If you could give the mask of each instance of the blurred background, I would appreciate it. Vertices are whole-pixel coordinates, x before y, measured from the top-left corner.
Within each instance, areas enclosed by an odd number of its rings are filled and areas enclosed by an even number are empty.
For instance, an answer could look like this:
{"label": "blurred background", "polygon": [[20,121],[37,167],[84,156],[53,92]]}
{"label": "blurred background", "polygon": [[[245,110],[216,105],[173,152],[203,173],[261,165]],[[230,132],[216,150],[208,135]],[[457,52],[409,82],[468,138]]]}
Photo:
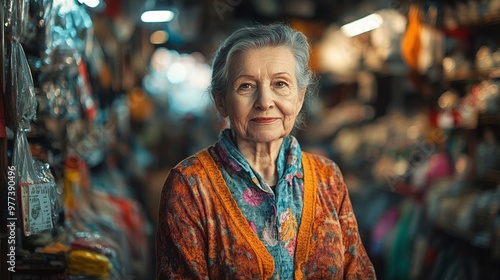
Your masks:
{"label": "blurred background", "polygon": [[[346,180],[364,244],[380,279],[500,279],[500,0],[399,1],[395,0],[98,0],[3,0],[1,8],[1,37],[0,159],[3,221],[15,221],[15,229],[2,225],[2,279],[154,279],[154,247],[158,201],[163,182],[170,168],[187,156],[212,144],[227,122],[217,115],[206,89],[210,79],[210,62],[217,47],[233,30],[256,23],[284,22],[307,35],[311,48],[311,66],[318,78],[315,94],[305,108],[306,126],[294,131],[304,150],[324,155],[339,164]],[[143,12],[164,10],[163,19]],[[15,244],[15,258],[11,257],[11,244]],[[8,272],[13,265],[16,273]]]}

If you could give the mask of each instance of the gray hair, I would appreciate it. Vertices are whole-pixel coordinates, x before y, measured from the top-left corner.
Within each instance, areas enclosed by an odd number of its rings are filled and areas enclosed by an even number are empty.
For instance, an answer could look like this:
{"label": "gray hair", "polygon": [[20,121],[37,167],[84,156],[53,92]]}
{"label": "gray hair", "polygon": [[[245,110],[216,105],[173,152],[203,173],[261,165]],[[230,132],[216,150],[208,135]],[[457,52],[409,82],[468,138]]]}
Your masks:
{"label": "gray hair", "polygon": [[[305,35],[284,24],[276,23],[267,25],[257,25],[249,27],[245,27],[235,31],[223,42],[215,54],[212,63],[212,74],[209,92],[214,100],[216,96],[223,97],[227,90],[229,75],[229,66],[236,55],[244,51],[265,47],[276,47],[281,46],[288,47],[292,52],[296,62],[296,77],[299,90],[306,88],[306,98],[312,89],[310,86],[313,81],[313,74],[309,67],[309,60],[310,56],[309,49],[309,44]],[[297,124],[302,121],[302,116],[298,116]]]}

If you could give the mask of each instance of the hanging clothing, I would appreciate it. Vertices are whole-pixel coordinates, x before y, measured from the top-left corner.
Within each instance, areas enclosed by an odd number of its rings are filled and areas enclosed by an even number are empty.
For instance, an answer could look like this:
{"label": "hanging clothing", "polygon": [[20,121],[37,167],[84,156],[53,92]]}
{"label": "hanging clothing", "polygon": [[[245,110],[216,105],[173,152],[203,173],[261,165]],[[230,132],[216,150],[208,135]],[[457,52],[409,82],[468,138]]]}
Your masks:
{"label": "hanging clothing", "polygon": [[157,236],[157,275],[158,279],[325,279],[375,279],[375,272],[360,239],[356,221],[346,187],[338,167],[331,161],[322,157],[302,152],[295,137],[289,136],[284,139],[278,156],[277,165],[279,180],[274,190],[256,173],[251,168],[234,144],[230,130],[224,130],[214,145],[186,159],[172,169],[167,178],[161,195]]}

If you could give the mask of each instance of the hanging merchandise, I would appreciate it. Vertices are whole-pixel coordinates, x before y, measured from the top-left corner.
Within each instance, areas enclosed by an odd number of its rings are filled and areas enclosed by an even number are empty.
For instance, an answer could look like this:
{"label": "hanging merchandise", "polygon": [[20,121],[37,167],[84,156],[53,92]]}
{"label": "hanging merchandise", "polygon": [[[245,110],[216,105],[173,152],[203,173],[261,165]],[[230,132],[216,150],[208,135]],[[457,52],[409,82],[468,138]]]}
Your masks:
{"label": "hanging merchandise", "polygon": [[[346,52],[346,40],[337,40],[335,44],[324,44],[320,59],[325,74],[333,73],[333,80],[346,87],[351,86],[350,81],[342,79],[351,67],[355,73],[368,70],[377,73],[376,98],[368,101],[380,106],[388,104],[375,118],[341,125],[326,125],[325,129],[308,131],[307,136],[318,135],[317,131],[325,132],[327,141],[318,141],[319,137],[313,137],[314,149],[319,149],[342,166],[344,176],[349,182],[354,208],[361,213],[360,231],[378,275],[388,279],[500,279],[500,88],[500,49],[499,40],[500,0],[471,1],[453,0],[449,1],[400,1],[399,11],[405,10],[406,25],[401,36],[390,37],[397,27],[391,20],[400,20],[395,16],[387,16],[380,11],[376,13],[383,18],[381,26],[366,33],[358,35],[356,39],[372,39],[362,50],[361,65],[354,46]],[[383,56],[393,51],[388,43],[397,37],[399,41],[397,54],[386,62],[400,62],[401,71],[388,73]],[[323,100],[335,99],[332,111],[342,109],[342,90],[329,90],[329,80],[324,83]],[[411,203],[411,207],[403,203],[395,207],[391,204],[384,205],[385,210],[375,218],[373,209],[381,205],[380,198],[383,194]],[[351,107],[348,114],[334,114],[337,121],[356,112]],[[352,89],[348,98],[360,99]],[[342,57],[341,50],[353,56]],[[332,34],[325,34],[327,39],[333,38]]]}
{"label": "hanging merchandise", "polygon": [[437,127],[445,129],[460,128],[466,128],[475,129],[478,125],[478,118],[480,115],[500,113],[500,80],[496,79],[486,79],[471,86],[469,90],[464,97],[459,97],[458,93],[453,89],[449,89],[442,93],[438,99],[438,110],[431,113],[431,123]]}
{"label": "hanging merchandise", "polygon": [[23,224],[23,233],[27,236],[40,233],[47,230],[54,228],[59,208],[57,204],[56,184],[49,169],[41,163],[33,160],[26,137],[25,132],[19,130],[16,134],[13,163],[18,171],[18,184],[21,200],[21,213]]}
{"label": "hanging merchandise", "polygon": [[55,225],[55,218],[58,216],[56,204],[57,199],[55,182],[49,169],[44,167],[42,163],[34,161],[31,154],[29,145],[26,137],[26,133],[30,127],[30,123],[36,116],[36,109],[37,105],[35,97],[33,81],[26,57],[20,42],[13,41],[12,46],[11,63],[10,63],[12,74],[11,90],[14,94],[16,102],[16,116],[15,120],[16,128],[16,134],[14,148],[14,157],[13,162],[19,173],[18,180],[18,184],[21,202],[21,213],[23,224],[23,233],[28,236],[52,229]]}
{"label": "hanging merchandise", "polygon": [[27,19],[29,11],[30,4],[30,0],[21,0],[17,1],[7,1],[5,6],[6,16],[6,26],[10,26],[11,31],[13,40],[17,41],[21,40],[22,35],[26,33],[28,25],[28,21]]}
{"label": "hanging merchandise", "polygon": [[34,86],[30,70],[23,48],[19,42],[15,41],[12,44],[12,51],[10,68],[12,75],[11,91],[15,97],[16,103],[16,110],[13,112],[17,112],[15,120],[16,128],[14,129],[29,130],[31,120],[36,119],[36,113],[37,105],[35,97]]}
{"label": "hanging merchandise", "polygon": [[443,34],[436,29],[437,15],[437,8],[434,6],[429,7],[425,15],[419,4],[412,4],[409,9],[408,16],[408,24],[401,41],[401,55],[409,68],[423,75],[427,75],[434,80],[438,79],[440,76],[438,65],[442,59]]}
{"label": "hanging merchandise", "polygon": [[74,66],[78,57],[85,56],[91,51],[91,46],[93,34],[92,21],[89,15],[82,6],[77,5],[74,0],[53,0],[50,10],[45,17],[45,40],[44,44],[45,48],[42,53],[42,57],[44,66],[44,71],[54,72],[67,70],[68,66],[73,71],[79,71]]}
{"label": "hanging merchandise", "polygon": [[[6,111],[9,115],[7,119],[11,122],[9,126],[12,130],[23,129],[29,129],[30,123],[36,116],[36,101],[33,80],[27,59],[18,37],[16,35],[11,42],[11,54],[10,61],[11,79],[10,90],[6,97],[7,104]],[[12,21],[15,22],[24,19],[20,18],[19,20],[13,18]]]}
{"label": "hanging merchandise", "polygon": [[406,30],[402,38],[401,43],[401,54],[404,60],[411,69],[418,69],[419,60],[418,60],[421,50],[422,15],[421,8],[416,4],[412,4],[409,9],[408,16],[408,22]]}
{"label": "hanging merchandise", "polygon": [[356,80],[356,74],[360,67],[361,57],[363,49],[353,38],[348,37],[338,27],[332,26],[327,30],[323,40],[320,42],[318,51],[319,61],[319,70],[328,73],[334,74],[339,80],[352,81]]}
{"label": "hanging merchandise", "polygon": [[442,59],[442,58],[443,34],[436,29],[437,17],[437,9],[434,5],[428,8],[424,22],[422,26],[420,35],[421,51],[418,58],[418,71],[423,74],[426,74],[434,80],[440,77],[440,70],[437,66]]}
{"label": "hanging merchandise", "polygon": [[97,116],[96,117],[97,111],[97,105],[94,99],[92,90],[89,79],[88,74],[87,66],[84,60],[80,56],[76,62],[78,69],[78,74],[76,83],[77,95],[79,97],[82,108],[86,118],[90,121],[95,121]]}
{"label": "hanging merchandise", "polygon": [[[407,25],[407,20],[405,16],[395,9],[385,9],[375,12],[382,18],[382,22],[381,26],[371,31],[370,36],[370,43],[365,52],[363,52],[365,65],[374,70],[379,71],[383,70],[384,66],[390,69],[392,65],[386,65],[386,62],[390,60],[396,60],[396,57],[399,56],[399,48],[401,37]],[[397,71],[395,68],[393,71]]]}
{"label": "hanging merchandise", "polygon": [[98,219],[94,223],[98,225],[103,237],[107,236],[111,237],[117,243],[118,261],[114,266],[120,265],[122,275],[137,275],[135,276],[147,275],[147,265],[150,260],[147,248],[149,248],[149,242],[147,238],[151,232],[147,219],[141,207],[134,199],[129,187],[124,179],[123,175],[113,163],[108,160],[102,164],[92,172],[92,189],[89,196],[92,200],[90,204],[95,214]]}
{"label": "hanging merchandise", "polygon": [[[39,66],[40,75],[39,80],[43,94],[39,97],[41,114],[61,120],[73,121],[81,118],[82,110],[88,117],[95,118],[95,107],[87,76],[82,76],[87,70],[83,60],[91,52],[93,39],[93,28],[91,18],[82,6],[78,6],[73,0],[55,0],[46,10],[44,20],[45,24],[43,46],[40,52],[40,63],[34,63]],[[83,111],[80,106],[84,107]]]}
{"label": "hanging merchandise", "polygon": [[488,79],[482,81],[473,87],[472,92],[476,97],[478,101],[477,105],[477,109],[479,113],[500,113],[500,79]]}
{"label": "hanging merchandise", "polygon": [[104,160],[108,143],[106,142],[108,141],[104,125],[98,122],[89,122],[81,119],[68,124],[66,125],[67,132],[67,148],[71,150],[83,159],[84,159],[89,166],[96,166]]}
{"label": "hanging merchandise", "polygon": [[459,109],[459,97],[457,93],[452,90],[448,90],[441,95],[438,100],[439,111],[433,112],[431,115],[431,120],[432,124],[438,127],[445,129],[460,127],[462,126],[462,122],[461,113]]}
{"label": "hanging merchandise", "polygon": [[[93,23],[85,8],[72,0],[35,1],[31,0],[9,0],[5,5],[8,17],[5,23],[7,30],[5,53],[8,57],[6,74],[5,111],[7,126],[14,132],[12,165],[16,167],[20,224],[18,230],[23,233],[16,245],[16,273],[12,279],[39,279],[40,274],[55,279],[147,279],[151,269],[149,255],[151,228],[141,206],[135,199],[126,181],[129,175],[116,167],[107,174],[96,174],[96,170],[107,169],[107,160],[119,139],[115,138],[119,127],[113,126],[111,118],[98,102],[97,93],[93,91],[93,83],[98,67],[90,52],[94,49]],[[99,184],[104,181],[107,187],[101,188]]]}
{"label": "hanging merchandise", "polygon": [[[33,81],[26,56],[20,42],[22,32],[26,29],[25,24],[27,21],[27,5],[26,1],[11,1],[7,3],[6,25],[11,26],[11,33],[12,40],[10,44],[11,51],[9,68],[11,77],[11,84],[7,89],[5,98],[6,104],[6,116],[7,126],[15,132],[19,126],[25,129],[29,128],[29,123],[34,117],[36,113],[36,101],[34,98],[34,92]],[[20,110],[24,114],[15,114]],[[20,120],[22,116],[26,120]],[[20,125],[21,121],[25,122]]]}
{"label": "hanging merchandise", "polygon": [[[113,279],[119,279],[122,268],[125,268],[127,264],[127,254],[119,254],[128,251],[128,246],[123,235],[117,230],[118,225],[114,225],[114,228],[104,222],[108,217],[95,212],[91,201],[93,198],[91,187],[90,175],[86,162],[73,155],[68,155],[65,161],[64,170],[64,183],[63,187],[65,216],[65,221],[64,230],[55,243],[63,243],[69,250],[69,254],[75,250],[86,250],[93,253],[102,254],[101,258],[93,255],[86,255],[91,259],[96,258],[100,264],[105,258],[109,264],[109,269],[104,272],[113,274]],[[82,258],[82,254],[77,254],[75,258],[68,258],[68,263],[69,273],[72,275],[85,273],[87,270],[83,271],[76,269]],[[111,233],[109,228],[113,228]]]}
{"label": "hanging merchandise", "polygon": [[53,77],[48,77],[48,75],[43,78],[41,89],[44,94],[40,99],[40,113],[55,119],[63,119],[69,121],[74,121],[80,118],[79,103],[75,95],[74,87],[65,75],[57,75]]}

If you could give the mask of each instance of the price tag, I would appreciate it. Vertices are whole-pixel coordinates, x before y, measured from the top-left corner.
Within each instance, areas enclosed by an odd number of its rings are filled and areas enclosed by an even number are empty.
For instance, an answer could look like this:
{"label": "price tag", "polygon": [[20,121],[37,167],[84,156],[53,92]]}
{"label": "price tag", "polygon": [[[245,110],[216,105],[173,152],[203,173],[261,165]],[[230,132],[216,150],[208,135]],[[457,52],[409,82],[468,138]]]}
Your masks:
{"label": "price tag", "polygon": [[50,197],[51,183],[36,183],[34,184],[25,184],[21,185],[21,194],[23,205],[22,209],[23,219],[23,229],[26,236],[39,233],[53,228],[53,223],[52,219],[53,215],[51,205]]}

